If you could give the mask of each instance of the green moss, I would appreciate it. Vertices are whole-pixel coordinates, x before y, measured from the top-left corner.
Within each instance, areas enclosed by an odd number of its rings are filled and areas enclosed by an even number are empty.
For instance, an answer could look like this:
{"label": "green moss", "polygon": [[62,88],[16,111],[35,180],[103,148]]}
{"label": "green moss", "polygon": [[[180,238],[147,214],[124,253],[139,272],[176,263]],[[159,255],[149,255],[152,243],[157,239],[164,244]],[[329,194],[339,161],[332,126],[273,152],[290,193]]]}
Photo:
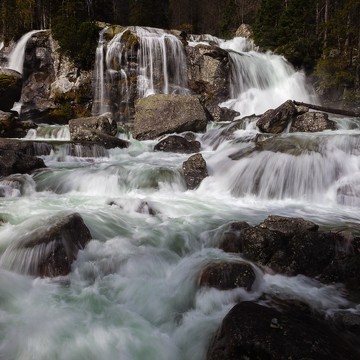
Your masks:
{"label": "green moss", "polygon": [[10,75],[0,74],[0,88],[7,88],[15,86],[18,80],[12,76]]}
{"label": "green moss", "polygon": [[138,37],[129,30],[126,30],[122,36],[122,41],[126,43],[126,44],[129,49],[131,48],[136,49],[139,45],[139,41]]}

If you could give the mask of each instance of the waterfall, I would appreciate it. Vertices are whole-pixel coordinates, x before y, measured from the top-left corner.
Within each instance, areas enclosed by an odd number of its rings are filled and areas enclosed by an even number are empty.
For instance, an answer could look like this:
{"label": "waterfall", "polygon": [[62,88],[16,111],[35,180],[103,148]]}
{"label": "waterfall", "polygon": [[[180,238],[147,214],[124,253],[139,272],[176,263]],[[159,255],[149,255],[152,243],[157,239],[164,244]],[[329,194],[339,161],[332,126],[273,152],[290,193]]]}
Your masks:
{"label": "waterfall", "polygon": [[231,99],[222,104],[222,105],[240,112],[241,116],[245,116],[253,114],[260,114],[271,108],[275,108],[285,101],[289,99],[310,103],[315,101],[309,93],[309,89],[306,83],[305,73],[296,70],[281,56],[270,53],[263,53],[256,51],[253,42],[242,38],[234,38],[233,40],[222,42],[219,46],[229,51],[231,66],[230,91],[231,95]]}
{"label": "waterfall", "polygon": [[107,106],[105,103],[105,90],[104,67],[104,33],[107,31],[108,27],[106,27],[100,31],[98,45],[96,51],[95,65],[94,84],[94,97],[92,111],[92,115],[99,115],[104,113],[108,111]]}
{"label": "waterfall", "polygon": [[95,83],[95,94],[93,110],[94,115],[110,111],[120,120],[128,120],[130,116],[129,106],[135,99],[158,93],[167,94],[175,93],[180,94],[188,94],[185,52],[181,41],[175,36],[161,29],[138,27],[130,27],[115,36],[107,45],[104,69],[104,43],[103,36],[106,32],[105,28],[100,34],[99,43],[96,54]]}
{"label": "waterfall", "polygon": [[9,54],[9,58],[7,67],[11,69],[15,70],[22,74],[23,70],[23,67],[25,56],[26,45],[29,39],[36,33],[45,30],[34,30],[27,33],[20,38],[12,52]]}

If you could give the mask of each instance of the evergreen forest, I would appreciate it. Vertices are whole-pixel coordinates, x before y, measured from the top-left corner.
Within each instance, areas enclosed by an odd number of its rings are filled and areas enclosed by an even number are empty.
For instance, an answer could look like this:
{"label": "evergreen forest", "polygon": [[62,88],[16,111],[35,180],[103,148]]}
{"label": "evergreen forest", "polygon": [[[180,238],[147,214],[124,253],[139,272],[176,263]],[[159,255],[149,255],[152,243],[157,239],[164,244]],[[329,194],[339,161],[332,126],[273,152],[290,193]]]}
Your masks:
{"label": "evergreen forest", "polygon": [[0,6],[0,36],[5,43],[16,40],[28,30],[51,28],[64,51],[74,58],[81,67],[91,67],[98,31],[95,22],[99,21],[114,24],[148,26],[168,29],[172,28],[192,33],[208,33],[224,38],[231,38],[241,23],[252,24],[255,42],[264,50],[270,50],[283,55],[295,66],[303,69],[316,77],[319,88],[326,92],[330,89],[345,91],[349,101],[356,101],[357,91],[360,87],[360,61],[359,57],[360,39],[360,0],[196,0],[26,0],[2,0]]}

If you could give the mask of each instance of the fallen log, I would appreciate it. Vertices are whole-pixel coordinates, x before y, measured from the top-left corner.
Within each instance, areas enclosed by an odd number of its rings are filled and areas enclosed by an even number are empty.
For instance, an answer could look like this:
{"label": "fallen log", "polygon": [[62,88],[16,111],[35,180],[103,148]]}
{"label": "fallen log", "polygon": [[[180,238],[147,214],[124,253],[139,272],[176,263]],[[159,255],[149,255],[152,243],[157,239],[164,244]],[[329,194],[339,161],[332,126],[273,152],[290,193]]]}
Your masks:
{"label": "fallen log", "polygon": [[347,110],[330,108],[318,105],[317,105],[306,103],[301,102],[293,101],[294,104],[298,106],[303,106],[316,110],[329,113],[336,114],[353,117],[360,117],[360,112],[356,112]]}

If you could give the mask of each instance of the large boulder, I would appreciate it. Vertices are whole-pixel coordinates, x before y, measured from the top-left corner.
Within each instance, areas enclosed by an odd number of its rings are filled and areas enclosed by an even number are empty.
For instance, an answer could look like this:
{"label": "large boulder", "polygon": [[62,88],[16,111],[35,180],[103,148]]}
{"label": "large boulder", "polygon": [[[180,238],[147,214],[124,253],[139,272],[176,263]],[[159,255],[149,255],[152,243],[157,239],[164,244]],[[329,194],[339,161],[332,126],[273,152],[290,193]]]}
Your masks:
{"label": "large boulder", "polygon": [[46,167],[43,160],[34,156],[35,152],[34,147],[32,142],[25,142],[17,140],[0,139],[0,176],[7,176],[11,174],[18,173],[29,173],[36,169]]}
{"label": "large boulder", "polygon": [[301,309],[293,309],[282,311],[250,302],[242,302],[234,306],[223,320],[208,349],[207,360],[243,360],[247,359],[262,360],[285,360],[292,359],[303,360],[307,359],[326,360],[352,360],[359,359],[359,354],[340,332],[333,329],[331,325]]}
{"label": "large boulder", "polygon": [[0,68],[0,110],[5,111],[5,112],[10,111],[13,106],[15,102],[19,101],[21,96],[22,82],[22,75],[16,71],[11,69],[4,68]]}
{"label": "large boulder", "polygon": [[202,102],[214,119],[217,121],[221,120],[221,114],[219,110],[218,104],[229,99],[230,95],[229,88],[229,83],[230,65],[228,52],[214,45],[197,44],[195,47],[191,46],[186,46],[185,51],[187,56],[188,82],[190,89],[197,94],[202,95]]}
{"label": "large boulder", "polygon": [[175,135],[171,135],[161,140],[159,143],[155,145],[154,150],[157,151],[171,152],[180,153],[196,153],[200,151],[201,145],[198,141],[194,140],[190,141],[185,138],[181,136]]}
{"label": "large boulder", "polygon": [[160,94],[146,97],[138,100],[135,106],[135,116],[133,134],[134,138],[141,140],[154,139],[162,135],[172,133],[180,133],[186,131],[191,131],[198,132],[205,131],[207,123],[207,115],[197,96],[170,95]]}
{"label": "large boulder", "polygon": [[106,114],[104,115],[82,118],[73,119],[69,121],[69,128],[72,141],[81,142],[90,142],[102,144],[105,148],[109,148],[118,147],[123,148],[128,146],[128,142],[118,138],[114,136],[117,134],[117,125],[115,121],[111,119],[111,117]]}
{"label": "large boulder", "polygon": [[305,112],[294,119],[290,127],[290,132],[318,132],[326,130],[336,130],[336,123],[333,121],[328,119],[328,114],[319,112]]}
{"label": "large boulder", "polygon": [[4,112],[0,110],[0,137],[5,137],[10,138],[14,137],[19,138],[23,137],[27,134],[29,130],[37,127],[38,126],[31,121],[21,121],[15,116],[14,112]]}
{"label": "large boulder", "polygon": [[44,277],[54,277],[67,275],[71,270],[71,264],[76,258],[79,250],[83,249],[92,238],[89,230],[81,217],[77,212],[69,215],[58,216],[48,219],[45,224],[38,225],[35,230],[31,230],[15,241],[14,240],[5,251],[2,257],[2,266],[10,270],[30,275]]}
{"label": "large boulder", "polygon": [[296,107],[292,101],[288,100],[277,108],[269,110],[263,114],[257,122],[258,127],[262,132],[269,133],[277,134],[283,132],[291,121],[295,118],[298,113],[298,111]]}
{"label": "large boulder", "polygon": [[188,189],[192,190],[198,187],[204,178],[208,176],[207,166],[205,161],[201,154],[196,154],[189,157],[189,159],[184,162],[182,166],[183,175]]}

